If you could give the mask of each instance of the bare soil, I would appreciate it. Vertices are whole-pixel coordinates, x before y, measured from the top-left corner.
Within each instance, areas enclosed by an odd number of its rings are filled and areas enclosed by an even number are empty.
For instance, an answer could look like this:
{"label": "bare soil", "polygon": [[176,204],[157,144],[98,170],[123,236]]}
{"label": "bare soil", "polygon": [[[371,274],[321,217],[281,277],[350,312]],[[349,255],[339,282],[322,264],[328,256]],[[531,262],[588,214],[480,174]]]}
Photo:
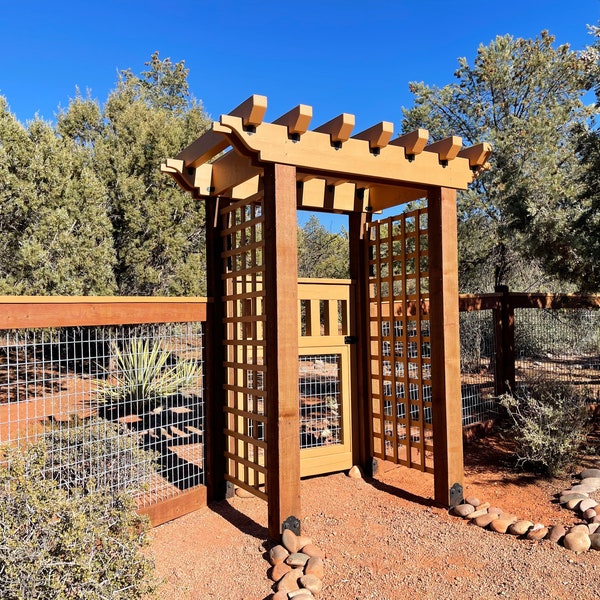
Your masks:
{"label": "bare soil", "polygon": [[[355,480],[342,473],[305,479],[301,484],[303,514],[302,529],[326,554],[324,588],[319,598],[331,600],[394,599],[493,599],[567,598],[581,600],[600,598],[600,552],[592,551],[577,555],[550,541],[532,542],[484,530],[453,516],[433,502],[433,476],[414,470],[383,463],[376,477]],[[274,593],[265,552],[274,544],[267,539],[267,506],[261,499],[233,497],[154,529],[152,547],[158,576],[163,582],[158,596],[163,600],[267,600]],[[557,505],[555,494],[569,487],[580,468],[596,464],[593,455],[562,478],[546,479],[515,471],[511,466],[512,453],[509,444],[496,434],[465,444],[465,495],[474,496],[537,523],[569,525],[578,521],[575,514]]]}

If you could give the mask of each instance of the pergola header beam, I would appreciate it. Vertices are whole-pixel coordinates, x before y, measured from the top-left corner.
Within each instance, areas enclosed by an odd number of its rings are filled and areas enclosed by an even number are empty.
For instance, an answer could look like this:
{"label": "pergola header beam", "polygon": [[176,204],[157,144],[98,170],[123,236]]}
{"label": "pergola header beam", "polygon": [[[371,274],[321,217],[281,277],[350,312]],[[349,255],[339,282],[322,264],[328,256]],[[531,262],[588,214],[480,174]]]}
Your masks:
{"label": "pergola header beam", "polygon": [[[286,164],[295,167],[299,184],[313,178],[324,179],[326,191],[331,185],[352,184],[368,202],[339,201],[327,204],[325,196],[321,203],[311,194],[307,205],[338,211],[381,210],[425,196],[428,189],[442,187],[463,190],[485,166],[491,153],[491,145],[484,143],[463,149],[461,137],[453,136],[430,144],[427,130],[419,129],[392,139],[394,124],[384,121],[352,136],[355,122],[354,114],[343,113],[313,130],[308,130],[312,117],[312,107],[300,104],[271,123],[264,121],[267,105],[266,96],[253,95],[228,114],[221,115],[219,122],[214,122],[209,130],[173,159],[168,159],[162,169],[173,176],[181,186],[199,196],[253,193],[258,189],[266,164]],[[229,152],[217,158],[229,146]]]}

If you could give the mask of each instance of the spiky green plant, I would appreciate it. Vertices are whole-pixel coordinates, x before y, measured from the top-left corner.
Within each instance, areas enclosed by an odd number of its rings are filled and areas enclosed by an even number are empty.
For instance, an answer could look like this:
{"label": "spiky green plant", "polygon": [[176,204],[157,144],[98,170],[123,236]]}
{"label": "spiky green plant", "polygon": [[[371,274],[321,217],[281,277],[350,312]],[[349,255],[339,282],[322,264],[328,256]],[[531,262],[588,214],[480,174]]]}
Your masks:
{"label": "spiky green plant", "polygon": [[173,366],[169,364],[171,353],[157,345],[150,346],[148,339],[132,338],[126,351],[122,351],[113,343],[112,350],[115,361],[114,372],[110,369],[104,369],[108,378],[98,381],[99,398],[103,402],[114,404],[129,404],[137,410],[154,406],[162,399],[174,395],[182,390],[193,386],[200,374],[200,367],[190,360],[176,362]]}

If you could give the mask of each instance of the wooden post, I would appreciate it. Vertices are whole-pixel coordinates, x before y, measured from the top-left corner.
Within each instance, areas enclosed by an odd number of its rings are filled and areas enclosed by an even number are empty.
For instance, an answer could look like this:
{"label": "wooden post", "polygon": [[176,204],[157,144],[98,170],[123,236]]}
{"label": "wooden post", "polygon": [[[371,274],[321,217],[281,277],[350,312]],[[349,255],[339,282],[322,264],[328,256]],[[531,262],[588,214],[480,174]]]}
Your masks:
{"label": "wooden post", "polygon": [[462,498],[464,476],[463,453],[459,329],[456,190],[446,188],[434,188],[428,193],[429,227],[429,261],[432,392],[434,451],[434,493],[435,501],[446,506],[457,504]]}
{"label": "wooden post", "polygon": [[495,340],[496,356],[495,365],[496,369],[495,376],[495,387],[496,395],[499,396],[506,392],[515,388],[515,351],[514,310],[509,289],[506,285],[496,286],[495,292],[502,294],[501,305],[499,309],[494,310]]}
{"label": "wooden post", "polygon": [[223,266],[222,253],[221,222],[219,215],[219,199],[209,198],[206,202],[206,224],[207,292],[210,300],[207,306],[207,319],[205,331],[205,353],[204,357],[205,369],[205,399],[206,425],[204,429],[206,458],[205,462],[207,493],[208,501],[225,499],[227,489],[225,480],[226,466],[225,453],[226,441],[224,432],[225,426],[224,397],[224,366],[225,355],[223,322],[224,312],[222,299],[223,295],[222,272]]}
{"label": "wooden post", "polygon": [[350,277],[356,282],[354,286],[354,297],[351,302],[351,321],[354,325],[358,340],[355,348],[355,366],[353,370],[356,375],[356,387],[351,403],[353,438],[353,462],[362,465],[368,474],[372,474],[373,468],[373,454],[371,414],[368,372],[369,374],[369,307],[367,289],[367,273],[365,241],[367,222],[371,220],[371,214],[353,212],[349,216],[349,255]]}
{"label": "wooden post", "polygon": [[298,276],[297,253],[296,167],[278,164],[265,164],[264,171],[265,275],[265,312],[266,370],[267,448],[266,460],[267,474],[268,528],[270,537],[277,540],[284,526],[299,533],[301,515],[300,492],[300,455],[298,365]]}

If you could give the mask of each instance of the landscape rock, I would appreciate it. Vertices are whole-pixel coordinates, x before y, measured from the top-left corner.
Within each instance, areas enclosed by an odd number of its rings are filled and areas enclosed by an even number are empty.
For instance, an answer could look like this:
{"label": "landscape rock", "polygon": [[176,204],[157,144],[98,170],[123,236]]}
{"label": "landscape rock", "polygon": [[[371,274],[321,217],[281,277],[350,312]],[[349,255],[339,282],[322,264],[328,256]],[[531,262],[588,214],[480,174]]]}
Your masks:
{"label": "landscape rock", "polygon": [[514,523],[510,525],[507,531],[508,534],[519,536],[526,534],[530,528],[534,525],[531,521],[525,520],[519,520]]}
{"label": "landscape rock", "polygon": [[289,555],[288,550],[281,545],[277,545],[270,549],[268,555],[270,564],[274,566],[275,565],[284,562]]}
{"label": "landscape rock", "polygon": [[297,536],[297,542],[298,550],[302,550],[303,547],[309,545],[313,544],[313,539],[308,536],[301,535]]}
{"label": "landscape rock", "polygon": [[587,535],[590,533],[587,524],[578,524],[573,526],[569,529],[568,533],[583,533]]}
{"label": "landscape rock", "polygon": [[292,567],[304,567],[308,561],[310,557],[305,554],[300,552],[296,552],[291,554],[286,558],[285,563]]}
{"label": "landscape rock", "polygon": [[302,587],[309,590],[313,595],[317,595],[322,591],[323,583],[320,578],[309,574],[304,576],[300,578],[299,582]]}
{"label": "landscape rock", "polygon": [[526,539],[534,541],[539,541],[543,539],[547,536],[549,531],[547,527],[542,524],[538,523],[533,526],[526,534]]}
{"label": "landscape rock", "polygon": [[581,479],[594,478],[600,478],[600,469],[598,468],[586,468],[581,472],[580,477]]}
{"label": "landscape rock", "polygon": [[298,536],[292,531],[288,529],[285,529],[282,534],[282,545],[288,550],[290,554],[297,552],[299,548],[298,543]]}
{"label": "landscape rock", "polygon": [[579,506],[583,500],[582,498],[576,498],[568,500],[564,505],[565,507],[570,510],[574,510],[579,507]]}
{"label": "landscape rock", "polygon": [[313,575],[319,579],[323,579],[324,573],[324,561],[319,557],[311,557],[307,562],[304,568],[304,573],[307,575]]}
{"label": "landscape rock", "polygon": [[493,521],[497,520],[498,516],[496,513],[488,513],[479,516],[471,521],[478,526],[484,528],[491,524]]}
{"label": "landscape rock", "polygon": [[591,534],[596,533],[596,532],[600,526],[600,522],[595,522],[591,521],[593,522],[588,523],[588,527],[590,535]]}
{"label": "landscape rock", "polygon": [[467,515],[467,519],[473,520],[481,516],[488,515],[488,510],[486,509],[477,509]]}
{"label": "landscape rock", "polygon": [[477,497],[471,496],[465,498],[465,502],[477,508],[481,503],[481,502]]}
{"label": "landscape rock", "polygon": [[591,549],[596,550],[600,550],[600,533],[593,533],[589,536],[591,545],[590,544]]}
{"label": "landscape rock", "polygon": [[576,499],[580,499],[589,498],[588,494],[584,493],[580,493],[569,491],[571,490],[566,490],[561,493],[559,497],[559,502],[561,505],[564,504],[570,500]]}
{"label": "landscape rock", "polygon": [[582,513],[582,517],[587,521],[593,521],[593,519],[597,516],[597,512],[593,508],[589,508]]}
{"label": "landscape rock", "polygon": [[288,600],[288,596],[287,592],[283,591],[277,591],[271,598],[271,600]]}
{"label": "landscape rock", "polygon": [[289,592],[300,589],[299,580],[304,574],[302,569],[297,568],[292,570],[288,573],[278,582],[277,587],[277,591],[282,591]]}
{"label": "landscape rock", "polygon": [[313,544],[307,544],[301,548],[302,553],[306,554],[310,557],[318,557],[322,559],[325,558],[325,554],[320,548]]}
{"label": "landscape rock", "polygon": [[295,600],[314,600],[314,595],[307,589],[300,588],[299,590],[295,590],[288,593],[288,598]]}
{"label": "landscape rock", "polygon": [[453,507],[452,512],[456,515],[464,518],[466,517],[475,511],[475,507],[470,504],[461,504]]}
{"label": "landscape rock", "polygon": [[284,563],[279,563],[274,565],[270,571],[269,575],[272,580],[276,582],[280,581],[282,577],[292,570],[292,567]]}
{"label": "landscape rock", "polygon": [[583,480],[583,483],[572,486],[571,491],[574,492],[585,493],[587,494],[596,490],[597,488],[593,485],[587,483],[588,480]]}
{"label": "landscape rock", "polygon": [[555,543],[559,543],[563,539],[566,534],[566,528],[561,525],[554,525],[550,530],[547,539]]}
{"label": "landscape rock", "polygon": [[353,479],[362,479],[362,474],[360,468],[356,465],[355,465],[348,471],[348,476]]}
{"label": "landscape rock", "polygon": [[598,502],[591,498],[584,498],[586,499],[582,499],[578,507],[581,512],[585,512],[587,510],[591,508],[592,509],[598,506]]}
{"label": "landscape rock", "polygon": [[503,512],[498,515],[498,519],[499,518],[510,521],[512,523],[517,522],[515,521],[519,520],[518,516],[511,513],[505,512]]}
{"label": "landscape rock", "polygon": [[600,488],[600,477],[589,477],[582,479],[580,486],[581,485],[583,485],[588,486],[594,488],[594,490],[596,490]]}
{"label": "landscape rock", "polygon": [[243,488],[237,487],[235,489],[235,494],[237,497],[244,498],[251,498],[255,497],[253,493],[250,492]]}
{"label": "landscape rock", "polygon": [[577,553],[584,552],[590,549],[591,545],[590,535],[582,532],[571,532],[571,531],[566,534],[563,540],[563,543],[566,548]]}
{"label": "landscape rock", "polygon": [[516,521],[510,519],[506,519],[502,517],[496,519],[490,523],[490,529],[498,533],[503,533],[503,534],[507,532],[509,526]]}

